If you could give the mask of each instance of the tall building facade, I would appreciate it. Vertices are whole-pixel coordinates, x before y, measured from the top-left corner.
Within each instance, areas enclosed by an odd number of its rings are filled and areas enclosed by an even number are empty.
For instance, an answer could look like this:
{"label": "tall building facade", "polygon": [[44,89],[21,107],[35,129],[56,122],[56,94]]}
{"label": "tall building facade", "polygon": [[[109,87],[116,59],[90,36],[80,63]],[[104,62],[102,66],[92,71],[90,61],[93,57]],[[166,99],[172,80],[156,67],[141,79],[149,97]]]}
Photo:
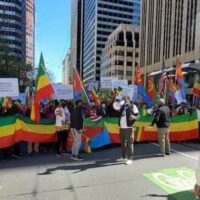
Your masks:
{"label": "tall building facade", "polygon": [[26,59],[26,63],[32,65],[30,66],[35,67],[35,47],[35,0],[26,0],[25,3],[25,38],[25,49],[26,53],[25,57]]}
{"label": "tall building facade", "polygon": [[86,82],[93,80],[100,80],[100,70],[102,49],[104,48],[109,35],[122,23],[125,24],[139,24],[140,20],[140,1],[136,0],[83,0],[83,5],[82,9],[83,13],[83,35],[82,33],[83,39],[82,57],[83,75],[83,81]]}
{"label": "tall building facade", "polygon": [[34,60],[34,39],[35,21],[34,23],[35,17],[35,7],[34,0],[0,0],[0,42],[1,46],[0,53],[1,55],[6,50],[9,55],[17,59],[25,62],[33,66]]}
{"label": "tall building facade", "polygon": [[101,76],[104,77],[116,77],[119,79],[124,79],[128,80],[129,83],[132,83],[134,79],[135,66],[138,62],[139,56],[139,26],[135,25],[128,25],[122,24],[118,26],[118,28],[114,30],[108,38],[108,40],[105,45],[105,47],[102,51],[101,64]]}
{"label": "tall building facade", "polygon": [[142,0],[141,19],[140,42],[140,64],[143,68],[143,73],[148,73],[160,69],[164,59],[167,66],[173,65],[178,54],[182,62],[194,62],[200,58],[200,41],[199,24],[200,18],[199,14],[200,8],[200,0]]}
{"label": "tall building facade", "polygon": [[81,75],[82,75],[82,41],[83,19],[83,10],[84,0],[72,0],[71,3],[72,8],[71,9],[71,49],[71,68],[76,67]]}
{"label": "tall building facade", "polygon": [[63,84],[67,85],[68,84],[72,84],[73,80],[73,68],[71,66],[71,49],[68,49],[68,51],[63,61],[62,66],[63,64],[62,80]]}
{"label": "tall building facade", "polygon": [[24,36],[24,27],[23,16],[24,16],[23,12],[24,0],[17,0],[13,1],[9,0],[0,0],[0,42],[1,46],[0,53],[4,53],[4,50],[8,52],[10,56],[14,57],[17,59],[25,61],[25,57]]}

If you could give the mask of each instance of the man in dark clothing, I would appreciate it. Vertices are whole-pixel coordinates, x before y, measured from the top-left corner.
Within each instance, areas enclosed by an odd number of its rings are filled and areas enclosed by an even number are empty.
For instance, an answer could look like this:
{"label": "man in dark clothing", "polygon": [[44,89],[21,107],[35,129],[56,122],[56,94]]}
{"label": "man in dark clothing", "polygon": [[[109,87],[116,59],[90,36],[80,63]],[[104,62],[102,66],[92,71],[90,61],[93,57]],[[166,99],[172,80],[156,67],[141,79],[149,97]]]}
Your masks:
{"label": "man in dark clothing", "polygon": [[120,128],[120,135],[121,145],[122,155],[122,159],[127,159],[127,160],[126,164],[128,165],[132,164],[133,152],[134,133],[134,127],[133,127],[136,120],[137,119],[139,118],[139,113],[138,109],[136,105],[130,103],[130,99],[127,95],[125,98],[124,96],[125,105],[122,106],[120,112],[119,122]]}
{"label": "man in dark clothing", "polygon": [[82,140],[82,135],[84,131],[84,125],[83,108],[83,102],[82,100],[78,100],[77,102],[76,100],[76,108],[72,111],[71,116],[71,130],[73,138],[73,142],[72,151],[71,159],[76,160],[82,160],[81,156],[79,155],[79,151],[81,146]]}
{"label": "man in dark clothing", "polygon": [[156,125],[158,129],[158,140],[160,145],[162,156],[169,155],[170,155],[171,151],[169,137],[170,118],[170,111],[169,107],[166,106],[165,103],[164,99],[159,99],[158,106],[158,107],[155,113],[153,121],[151,125],[157,124]]}

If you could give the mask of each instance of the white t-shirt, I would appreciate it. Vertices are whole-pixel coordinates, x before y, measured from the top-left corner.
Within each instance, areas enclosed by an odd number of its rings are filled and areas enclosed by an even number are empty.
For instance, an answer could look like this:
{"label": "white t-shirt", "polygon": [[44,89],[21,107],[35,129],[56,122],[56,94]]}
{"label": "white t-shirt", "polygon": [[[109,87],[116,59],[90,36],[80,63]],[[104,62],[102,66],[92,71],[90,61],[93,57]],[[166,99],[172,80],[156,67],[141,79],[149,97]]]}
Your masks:
{"label": "white t-shirt", "polygon": [[[65,124],[66,120],[66,114],[65,109],[61,107],[62,108],[56,108],[55,112],[56,118],[56,126],[58,127],[60,127],[64,124],[61,122],[64,122]],[[60,115],[56,114],[59,112],[60,112]]]}
{"label": "white t-shirt", "polygon": [[[122,113],[122,116],[120,122],[120,128],[124,129],[128,128],[132,128],[130,127],[128,127],[127,124],[126,113],[126,109],[124,109]],[[138,114],[139,114],[139,113],[138,109],[136,105],[133,105],[133,113]],[[136,120],[138,117],[135,116]]]}

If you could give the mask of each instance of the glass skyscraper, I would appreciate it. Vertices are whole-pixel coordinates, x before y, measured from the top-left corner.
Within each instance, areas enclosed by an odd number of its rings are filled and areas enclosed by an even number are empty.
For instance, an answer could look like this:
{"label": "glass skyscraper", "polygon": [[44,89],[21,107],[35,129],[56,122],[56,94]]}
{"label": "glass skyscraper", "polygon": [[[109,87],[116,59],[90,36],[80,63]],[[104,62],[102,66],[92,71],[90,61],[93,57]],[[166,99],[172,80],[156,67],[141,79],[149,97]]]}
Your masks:
{"label": "glass skyscraper", "polygon": [[121,23],[126,24],[140,24],[140,0],[83,0],[83,20],[84,18],[82,35],[83,39],[82,57],[83,77],[83,81],[86,82],[93,80],[100,80],[100,72],[101,54],[106,42],[108,37]]}
{"label": "glass skyscraper", "polygon": [[35,17],[35,7],[34,0],[0,0],[0,44],[1,46],[0,51],[0,55],[4,54],[6,50],[10,56],[23,61],[29,64],[34,65],[34,39],[35,21],[34,23]]}

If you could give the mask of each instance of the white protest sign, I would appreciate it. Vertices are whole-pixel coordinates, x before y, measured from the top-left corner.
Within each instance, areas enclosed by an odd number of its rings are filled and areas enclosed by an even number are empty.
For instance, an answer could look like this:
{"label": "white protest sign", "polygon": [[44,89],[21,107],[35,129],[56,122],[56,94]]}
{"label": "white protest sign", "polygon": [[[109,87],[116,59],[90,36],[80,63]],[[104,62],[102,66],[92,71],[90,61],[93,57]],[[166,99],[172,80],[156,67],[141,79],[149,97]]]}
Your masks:
{"label": "white protest sign", "polygon": [[101,77],[101,88],[104,89],[112,89],[113,87],[113,81],[118,79],[116,78],[118,77]]}
{"label": "white protest sign", "polygon": [[112,83],[112,89],[121,87],[121,88],[129,86],[128,85],[128,80],[113,80]]}
{"label": "white protest sign", "polygon": [[133,91],[133,100],[132,98],[133,102],[138,102],[138,92],[137,85],[132,85],[134,84],[128,86],[133,89],[134,93]]}
{"label": "white protest sign", "polygon": [[200,123],[200,109],[197,109],[197,114],[198,120]]}
{"label": "white protest sign", "polygon": [[175,93],[175,97],[178,105],[179,104],[180,104],[185,101],[185,100],[182,95],[181,90],[177,90]]}
{"label": "white protest sign", "polygon": [[62,100],[60,99],[69,100],[73,99],[73,85],[69,85],[57,84],[53,84],[53,87],[55,94],[53,98],[55,99]]}
{"label": "white protest sign", "polygon": [[98,90],[99,88],[99,82],[97,81],[91,81],[88,85],[88,91],[92,91],[93,89]]}
{"label": "white protest sign", "polygon": [[18,79],[16,78],[0,78],[0,97],[10,97],[19,96],[19,88]]}
{"label": "white protest sign", "polygon": [[117,97],[119,99],[124,98],[122,97],[129,96],[131,100],[132,98],[133,100],[133,96],[134,92],[133,88],[127,87],[123,87],[121,92],[120,93]]}

